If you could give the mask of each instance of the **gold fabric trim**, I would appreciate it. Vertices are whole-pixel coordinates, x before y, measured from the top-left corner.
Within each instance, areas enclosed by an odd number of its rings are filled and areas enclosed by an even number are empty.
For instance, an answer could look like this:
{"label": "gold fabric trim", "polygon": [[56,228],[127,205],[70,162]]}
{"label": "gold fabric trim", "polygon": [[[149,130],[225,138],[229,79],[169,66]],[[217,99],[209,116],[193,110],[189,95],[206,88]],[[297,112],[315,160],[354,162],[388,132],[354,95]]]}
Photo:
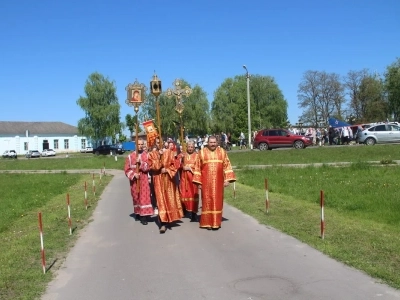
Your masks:
{"label": "gold fabric trim", "polygon": [[203,211],[200,213],[205,214],[219,214],[223,212],[221,211]]}
{"label": "gold fabric trim", "polygon": [[223,163],[223,160],[213,159],[209,160],[204,160],[203,162],[204,164],[211,163],[216,163],[214,162],[219,163]]}

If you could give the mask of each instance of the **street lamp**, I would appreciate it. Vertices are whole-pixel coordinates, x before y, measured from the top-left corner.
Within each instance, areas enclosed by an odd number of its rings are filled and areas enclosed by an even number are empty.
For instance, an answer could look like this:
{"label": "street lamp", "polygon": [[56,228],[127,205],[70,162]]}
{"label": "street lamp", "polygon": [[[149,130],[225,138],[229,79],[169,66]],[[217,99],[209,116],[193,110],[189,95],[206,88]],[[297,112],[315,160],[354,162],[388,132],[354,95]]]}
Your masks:
{"label": "street lamp", "polygon": [[248,144],[250,148],[251,149],[252,149],[251,138],[251,124],[250,107],[250,89],[249,85],[250,79],[250,75],[246,66],[247,65],[243,65],[243,67],[246,71],[247,85],[247,96],[248,114]]}

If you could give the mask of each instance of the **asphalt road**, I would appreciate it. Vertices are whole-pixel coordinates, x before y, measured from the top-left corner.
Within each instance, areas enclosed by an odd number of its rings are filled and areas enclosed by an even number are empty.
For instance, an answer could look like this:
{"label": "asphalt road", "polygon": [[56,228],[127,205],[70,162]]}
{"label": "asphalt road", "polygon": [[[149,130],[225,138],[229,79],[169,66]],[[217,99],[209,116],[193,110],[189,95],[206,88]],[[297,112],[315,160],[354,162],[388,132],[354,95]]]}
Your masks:
{"label": "asphalt road", "polygon": [[157,299],[175,300],[202,299],[256,300],[261,299],[281,300],[286,299],[312,300],[329,299],[400,299],[400,291],[378,283],[373,279],[326,256],[293,238],[258,223],[254,219],[227,205],[224,208],[224,221],[219,231],[210,231],[197,228],[199,223],[192,223],[185,219],[163,235],[159,235],[157,225],[152,222],[145,227],[131,217],[132,207],[127,181],[122,172],[118,172],[104,192],[93,215],[94,220],[88,225],[67,257],[63,265],[57,272],[56,278],[49,285],[43,300],[57,299],[62,300]]}

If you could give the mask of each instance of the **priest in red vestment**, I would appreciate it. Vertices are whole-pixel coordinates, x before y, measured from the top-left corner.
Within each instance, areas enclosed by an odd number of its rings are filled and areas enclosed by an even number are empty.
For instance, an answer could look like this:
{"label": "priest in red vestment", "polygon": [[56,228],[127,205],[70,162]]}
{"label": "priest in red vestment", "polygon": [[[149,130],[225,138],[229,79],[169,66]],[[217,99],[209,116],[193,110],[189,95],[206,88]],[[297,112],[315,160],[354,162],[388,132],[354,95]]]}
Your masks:
{"label": "priest in red vestment", "polygon": [[208,140],[207,146],[200,150],[197,157],[194,171],[193,182],[198,184],[199,188],[201,191],[201,206],[202,204],[200,223],[200,228],[204,228],[217,230],[221,227],[223,206],[224,191],[224,187],[229,186],[230,182],[236,181],[235,175],[232,169],[230,161],[226,152],[223,148],[217,146],[217,141],[215,136],[210,136]]}
{"label": "priest in red vestment", "polygon": [[197,216],[199,200],[198,189],[197,185],[193,183],[193,174],[196,160],[198,155],[195,151],[195,144],[192,140],[187,143],[187,152],[182,154],[182,163],[180,177],[180,185],[181,199],[183,207],[188,216],[193,222],[197,222]]}
{"label": "priest in red vestment", "polygon": [[179,159],[175,151],[172,150],[174,147],[173,141],[169,143],[169,148],[160,150],[154,149],[149,155],[150,165],[153,175],[153,181],[158,209],[158,214],[160,222],[160,233],[165,233],[168,226],[173,222],[179,220],[183,217],[183,213],[178,186],[175,184],[175,176],[177,173],[179,166]]}
{"label": "priest in red vestment", "polygon": [[[136,151],[134,151],[126,158],[124,170],[126,175],[129,178],[131,195],[133,200],[134,212],[144,226],[148,224],[147,217],[153,215],[154,211],[151,202],[150,193],[150,189],[148,173],[150,170],[150,165],[148,160],[148,156],[147,152],[143,151],[144,143],[144,139],[139,139],[137,144],[138,150],[138,156],[136,156]],[[137,170],[137,163],[139,167]]]}

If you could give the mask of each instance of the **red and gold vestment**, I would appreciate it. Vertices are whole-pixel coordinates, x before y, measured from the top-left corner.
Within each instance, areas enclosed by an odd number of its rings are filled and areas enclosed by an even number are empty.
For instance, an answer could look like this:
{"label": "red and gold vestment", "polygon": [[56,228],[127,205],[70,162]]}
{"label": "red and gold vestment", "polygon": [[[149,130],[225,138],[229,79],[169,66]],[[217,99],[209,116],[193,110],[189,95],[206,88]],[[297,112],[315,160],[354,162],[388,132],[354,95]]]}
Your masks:
{"label": "red and gold vestment", "polygon": [[[192,212],[197,213],[198,211],[198,206],[199,202],[198,195],[198,189],[197,185],[193,183],[193,175],[195,164],[198,154],[195,152],[191,154],[187,153],[183,154],[183,159],[181,173],[180,184],[181,200],[184,207],[188,212]],[[191,170],[184,170],[185,167],[190,167]]]}
{"label": "red and gold vestment", "polygon": [[[128,178],[130,183],[130,189],[133,202],[134,209],[134,213],[143,216],[153,215],[154,212],[151,203],[150,192],[150,188],[148,174],[150,170],[149,166],[148,155],[145,151],[139,154],[141,162],[139,168],[139,181],[134,176],[134,174],[137,173],[136,160],[136,152],[132,152],[126,159],[124,168],[125,174]],[[139,182],[139,189],[136,187]]]}
{"label": "red and gold vestment", "polygon": [[209,228],[221,228],[224,191],[224,181],[232,182],[237,180],[232,169],[230,161],[225,150],[218,146],[214,151],[212,151],[206,147],[199,151],[195,165],[193,181],[195,183],[201,184],[201,212],[200,227]]}
{"label": "red and gold vestment", "polygon": [[[157,203],[159,217],[161,222],[168,223],[179,220],[183,217],[183,212],[178,187],[175,182],[175,175],[177,174],[178,168],[177,158],[175,156],[175,152],[168,149],[165,149],[161,157],[158,151],[153,151],[149,153],[150,166],[153,176],[153,181]],[[161,173],[162,168],[166,169],[167,173]]]}

